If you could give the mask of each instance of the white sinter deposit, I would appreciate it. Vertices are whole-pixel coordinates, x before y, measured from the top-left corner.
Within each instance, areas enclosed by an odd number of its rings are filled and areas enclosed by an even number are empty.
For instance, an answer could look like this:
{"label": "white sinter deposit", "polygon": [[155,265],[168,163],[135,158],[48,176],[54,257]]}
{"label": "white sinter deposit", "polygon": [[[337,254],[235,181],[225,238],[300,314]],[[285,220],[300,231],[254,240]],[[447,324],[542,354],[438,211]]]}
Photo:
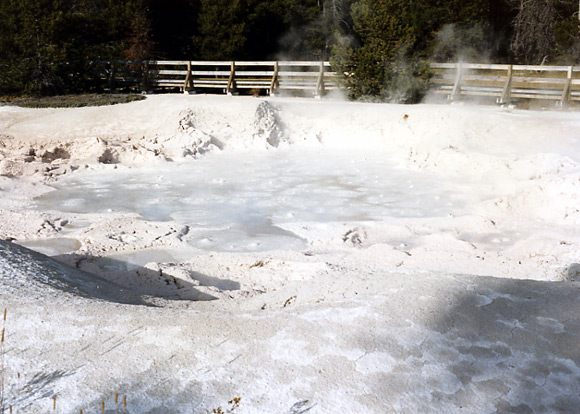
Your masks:
{"label": "white sinter deposit", "polygon": [[3,350],[4,409],[12,405],[15,413],[51,412],[56,397],[56,413],[100,412],[102,407],[119,413],[125,394],[129,413],[205,413],[213,410],[238,413],[575,413],[580,402],[580,113],[561,111],[538,112],[454,105],[391,105],[241,97],[164,95],[148,97],[145,101],[108,107],[71,109],[24,109],[0,106],[0,241],[0,305],[8,310]]}

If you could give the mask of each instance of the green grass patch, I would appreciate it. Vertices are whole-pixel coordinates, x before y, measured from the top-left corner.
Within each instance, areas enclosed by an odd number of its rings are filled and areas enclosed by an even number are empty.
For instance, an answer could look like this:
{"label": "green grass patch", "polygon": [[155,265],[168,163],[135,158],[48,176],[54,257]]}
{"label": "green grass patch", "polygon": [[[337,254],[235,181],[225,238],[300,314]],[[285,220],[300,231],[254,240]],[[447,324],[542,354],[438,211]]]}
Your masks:
{"label": "green grass patch", "polygon": [[124,94],[85,94],[81,95],[67,95],[47,97],[42,97],[36,98],[32,97],[2,98],[1,102],[4,104],[15,105],[27,108],[74,108],[94,106],[99,106],[112,105],[132,102],[146,99],[144,95]]}

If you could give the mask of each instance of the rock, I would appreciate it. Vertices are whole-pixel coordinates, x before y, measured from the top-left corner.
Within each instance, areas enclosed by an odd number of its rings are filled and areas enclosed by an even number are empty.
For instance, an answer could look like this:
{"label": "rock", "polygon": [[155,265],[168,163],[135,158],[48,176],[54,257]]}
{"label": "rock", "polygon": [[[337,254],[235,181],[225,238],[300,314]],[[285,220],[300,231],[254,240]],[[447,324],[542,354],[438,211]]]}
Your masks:
{"label": "rock", "polygon": [[571,281],[579,281],[580,279],[580,264],[576,263],[572,263],[568,268],[567,271],[567,279]]}
{"label": "rock", "polygon": [[198,158],[208,152],[218,149],[223,149],[223,145],[220,141],[210,134],[200,129],[195,126],[195,113],[191,110],[184,112],[179,122],[178,134],[163,142],[163,152],[171,159],[176,159],[188,157]]}
{"label": "rock", "polygon": [[270,145],[273,147],[278,147],[283,142],[288,142],[289,140],[280,125],[280,122],[277,114],[279,110],[267,101],[260,103],[256,110],[254,124],[255,131],[254,138],[263,139]]}
{"label": "rock", "polygon": [[0,161],[0,175],[8,177],[18,177],[22,176],[24,172],[23,165],[10,160],[5,159],[5,160]]}
{"label": "rock", "polygon": [[[41,154],[40,156],[43,162],[48,163],[50,163],[56,160],[61,159],[70,159],[71,156],[69,152],[65,149],[62,147],[58,146],[50,150],[48,150]],[[33,154],[28,154],[31,155]]]}
{"label": "rock", "polygon": [[117,152],[107,147],[98,159],[98,162],[104,164],[115,164],[119,163],[119,156]]}

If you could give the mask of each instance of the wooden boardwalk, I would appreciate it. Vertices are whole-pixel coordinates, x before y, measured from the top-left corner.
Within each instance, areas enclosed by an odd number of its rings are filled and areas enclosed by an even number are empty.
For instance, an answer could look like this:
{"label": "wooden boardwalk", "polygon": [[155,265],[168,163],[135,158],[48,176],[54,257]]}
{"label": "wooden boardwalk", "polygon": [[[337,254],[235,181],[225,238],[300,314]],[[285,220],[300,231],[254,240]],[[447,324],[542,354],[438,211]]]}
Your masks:
{"label": "wooden boardwalk", "polygon": [[[169,89],[192,93],[196,92],[233,94],[244,93],[276,95],[285,91],[298,91],[304,95],[322,96],[327,92],[338,88],[339,75],[333,71],[329,62],[301,61],[154,61],[114,61],[96,62],[95,67],[98,81],[102,87],[109,90],[130,88],[148,92]],[[580,67],[570,66],[542,66],[465,63],[431,63],[431,89],[436,93],[445,95],[453,101],[468,96],[491,97],[501,104],[517,99],[541,99],[561,102],[580,101]]]}
{"label": "wooden boardwalk", "polygon": [[170,88],[186,92],[207,92],[231,94],[245,90],[254,93],[264,92],[270,95],[274,95],[283,91],[300,91],[322,97],[327,91],[338,88],[336,73],[331,71],[330,62],[302,61],[275,61],[255,62],[245,61],[241,62],[227,61],[150,61],[140,62],[118,61],[97,62],[97,71],[100,81],[107,89],[128,88],[137,88],[143,91],[152,91]]}
{"label": "wooden boardwalk", "polygon": [[431,81],[433,89],[436,93],[447,95],[449,99],[459,99],[465,96],[495,97],[498,103],[508,103],[515,99],[539,99],[556,101],[563,103],[574,101],[580,101],[580,67],[570,66],[540,66],[495,64],[453,63],[432,63],[431,68],[433,75]]}

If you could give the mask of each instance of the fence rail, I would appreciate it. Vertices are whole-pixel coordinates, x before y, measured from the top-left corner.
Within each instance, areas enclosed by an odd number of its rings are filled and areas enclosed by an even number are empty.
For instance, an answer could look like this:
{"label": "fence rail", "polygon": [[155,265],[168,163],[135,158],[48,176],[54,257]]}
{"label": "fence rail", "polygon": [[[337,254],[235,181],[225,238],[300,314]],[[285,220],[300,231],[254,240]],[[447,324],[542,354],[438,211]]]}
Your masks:
{"label": "fence rail", "polygon": [[205,90],[216,90],[230,94],[242,90],[261,90],[271,95],[287,90],[298,90],[312,93],[317,96],[321,96],[327,91],[338,88],[336,73],[332,71],[329,62],[304,61],[268,61],[264,62],[246,61],[147,61],[140,62],[127,61],[103,61],[95,63],[97,76],[102,86],[109,89],[124,88],[136,88],[146,91],[168,88],[178,88],[186,93]]}
{"label": "fence rail", "polygon": [[537,99],[552,100],[564,103],[571,101],[580,101],[580,67],[574,66],[543,66],[491,64],[457,63],[431,63],[432,75],[431,81],[434,91],[441,94],[447,95],[449,99],[458,99],[463,96],[481,96],[496,97],[498,103],[508,103],[514,99]]}

